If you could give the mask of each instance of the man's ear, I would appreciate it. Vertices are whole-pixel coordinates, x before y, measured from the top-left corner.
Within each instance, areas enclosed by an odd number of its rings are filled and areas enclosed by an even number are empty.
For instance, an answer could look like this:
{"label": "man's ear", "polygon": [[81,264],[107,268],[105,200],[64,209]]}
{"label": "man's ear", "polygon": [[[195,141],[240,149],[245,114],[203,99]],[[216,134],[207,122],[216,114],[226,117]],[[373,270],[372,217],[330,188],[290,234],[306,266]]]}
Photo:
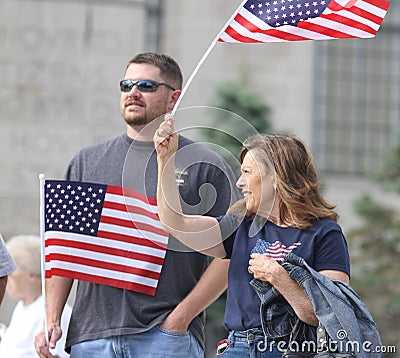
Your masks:
{"label": "man's ear", "polygon": [[168,108],[168,110],[170,113],[173,109],[175,105],[178,100],[178,99],[182,92],[181,90],[174,90],[176,91],[172,91],[170,100]]}

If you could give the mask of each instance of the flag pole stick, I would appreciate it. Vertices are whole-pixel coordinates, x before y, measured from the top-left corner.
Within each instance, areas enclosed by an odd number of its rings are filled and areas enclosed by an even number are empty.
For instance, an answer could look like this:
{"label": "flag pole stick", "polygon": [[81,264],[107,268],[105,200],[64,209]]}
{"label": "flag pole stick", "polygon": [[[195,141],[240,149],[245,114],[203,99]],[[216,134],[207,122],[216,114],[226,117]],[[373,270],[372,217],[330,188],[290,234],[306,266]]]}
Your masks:
{"label": "flag pole stick", "polygon": [[47,347],[49,347],[48,327],[47,323],[46,302],[45,276],[45,195],[44,190],[45,180],[45,176],[42,172],[39,176],[40,188],[40,225],[41,247],[41,266],[42,294],[44,301],[44,329]]}
{"label": "flag pole stick", "polygon": [[226,23],[214,39],[200,60],[183,88],[181,93],[171,113],[172,118],[175,115],[176,111],[180,104],[191,83],[198,72],[200,68],[207,58],[208,56],[211,52],[218,41],[218,40],[228,25],[233,19],[243,6],[248,0],[243,0],[239,6]]}

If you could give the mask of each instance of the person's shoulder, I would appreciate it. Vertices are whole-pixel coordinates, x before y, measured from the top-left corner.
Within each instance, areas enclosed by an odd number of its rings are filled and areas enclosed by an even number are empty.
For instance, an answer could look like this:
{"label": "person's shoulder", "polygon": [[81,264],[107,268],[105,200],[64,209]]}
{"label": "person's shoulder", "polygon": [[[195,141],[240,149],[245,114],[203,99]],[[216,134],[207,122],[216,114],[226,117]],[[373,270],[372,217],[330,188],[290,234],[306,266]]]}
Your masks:
{"label": "person's shoulder", "polygon": [[222,216],[216,217],[216,218],[219,224],[220,229],[223,240],[227,239],[229,237],[237,231],[239,227],[243,225],[244,220],[240,219],[240,217],[236,214],[227,214]]}
{"label": "person's shoulder", "polygon": [[[69,162],[64,177],[69,180],[84,181],[89,180],[88,176],[97,182],[98,182],[102,179],[98,176],[103,176],[105,166],[106,168],[115,167],[116,163],[120,165],[123,161],[131,143],[127,135],[124,134],[106,141],[84,147],[79,152],[75,154]],[[97,179],[92,178],[93,174],[97,173],[95,177]],[[115,168],[110,170],[116,170]]]}
{"label": "person's shoulder", "polygon": [[122,145],[125,145],[129,146],[127,134],[122,135],[118,136],[111,139],[94,144],[86,146],[80,149],[78,153],[73,158],[85,158],[98,157],[107,152],[113,148],[118,148]]}
{"label": "person's shoulder", "polygon": [[8,275],[17,269],[17,267],[11,255],[8,250],[6,245],[0,233],[0,278],[1,278]]}
{"label": "person's shoulder", "polygon": [[100,151],[107,151],[108,149],[113,147],[117,145],[125,145],[123,144],[129,145],[128,140],[128,138],[126,134],[122,134],[122,135],[115,137],[111,139],[94,144],[83,147],[80,151],[82,153],[97,153]]}
{"label": "person's shoulder", "polygon": [[321,219],[313,220],[312,223],[311,228],[317,231],[324,231],[322,232],[335,231],[342,232],[342,228],[340,226],[337,222],[330,218],[319,218]]}

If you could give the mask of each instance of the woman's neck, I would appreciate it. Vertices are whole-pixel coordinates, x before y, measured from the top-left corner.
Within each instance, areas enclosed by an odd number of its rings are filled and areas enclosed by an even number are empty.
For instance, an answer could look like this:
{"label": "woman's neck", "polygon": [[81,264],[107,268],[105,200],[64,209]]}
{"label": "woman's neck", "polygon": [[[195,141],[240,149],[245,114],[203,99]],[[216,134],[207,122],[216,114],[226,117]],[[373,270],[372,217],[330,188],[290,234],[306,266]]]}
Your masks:
{"label": "woman's neck", "polygon": [[279,215],[277,216],[269,215],[268,220],[275,224],[276,225],[282,227],[289,227],[293,226],[293,223],[291,223],[285,220],[281,220],[280,216]]}

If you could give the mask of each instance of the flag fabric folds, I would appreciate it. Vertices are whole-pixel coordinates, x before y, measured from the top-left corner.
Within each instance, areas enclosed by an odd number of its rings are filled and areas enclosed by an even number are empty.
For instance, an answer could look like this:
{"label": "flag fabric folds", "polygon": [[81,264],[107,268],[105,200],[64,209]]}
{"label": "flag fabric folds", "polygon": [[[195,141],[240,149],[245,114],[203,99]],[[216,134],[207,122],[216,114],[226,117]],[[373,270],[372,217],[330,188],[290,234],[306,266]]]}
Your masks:
{"label": "flag fabric folds", "polygon": [[218,40],[220,42],[247,43],[258,43],[332,39],[349,38],[370,38],[375,36],[385,16],[390,4],[387,0],[261,0],[248,0],[240,9],[222,32]]}
{"label": "flag fabric folds", "polygon": [[158,217],[156,199],[147,197],[133,190],[114,186],[80,182],[46,180],[44,184],[44,211],[45,269],[46,279],[56,275],[135,291],[154,296],[167,249],[169,234],[163,230]]}

